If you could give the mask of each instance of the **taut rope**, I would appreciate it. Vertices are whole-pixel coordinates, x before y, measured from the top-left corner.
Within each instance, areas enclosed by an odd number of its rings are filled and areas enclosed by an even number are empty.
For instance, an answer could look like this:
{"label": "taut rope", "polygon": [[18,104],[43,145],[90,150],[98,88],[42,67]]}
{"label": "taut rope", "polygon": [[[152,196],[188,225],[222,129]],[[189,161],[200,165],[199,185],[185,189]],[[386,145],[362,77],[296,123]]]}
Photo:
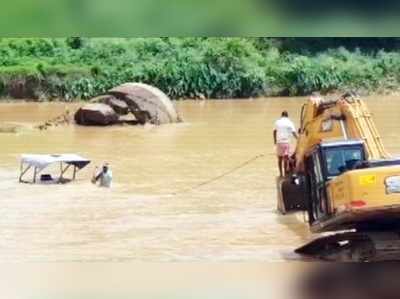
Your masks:
{"label": "taut rope", "polygon": [[228,171],[227,171],[222,174],[203,182],[186,189],[171,194],[173,195],[177,195],[191,192],[192,191],[204,186],[219,180],[243,168],[257,160],[261,158],[265,157],[265,154],[260,154],[248,160],[233,168]]}

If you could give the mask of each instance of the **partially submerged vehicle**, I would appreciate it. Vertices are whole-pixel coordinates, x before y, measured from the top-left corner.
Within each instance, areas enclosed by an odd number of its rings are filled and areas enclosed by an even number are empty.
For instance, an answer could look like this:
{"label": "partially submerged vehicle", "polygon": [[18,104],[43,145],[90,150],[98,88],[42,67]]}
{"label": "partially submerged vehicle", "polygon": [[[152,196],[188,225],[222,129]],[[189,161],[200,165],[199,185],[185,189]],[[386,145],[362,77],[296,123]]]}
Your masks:
{"label": "partially submerged vehicle", "polygon": [[329,260],[350,261],[367,261],[400,260],[400,159],[393,158],[385,149],[371,114],[363,100],[350,92],[340,97],[328,100],[318,97],[313,97],[304,104],[301,114],[299,137],[293,159],[292,167],[284,178],[278,180],[278,193],[279,197],[278,208],[283,214],[291,211],[302,210],[307,212],[309,225],[312,233],[319,234],[317,238],[295,251],[300,254]]}
{"label": "partially submerged vehicle", "polygon": [[[47,155],[29,154],[25,154],[21,156],[21,160],[19,182],[24,183],[37,183],[37,182],[50,184],[53,183],[67,183],[76,179],[77,172],[86,167],[91,161],[78,155],[74,154],[53,154]],[[59,173],[58,177],[53,178],[51,174],[43,174],[43,170],[48,167],[52,165],[56,165],[59,164]],[[33,170],[32,179],[29,181],[24,180],[24,178],[30,170]],[[66,178],[65,176],[67,172],[72,166],[72,174],[71,178]]]}

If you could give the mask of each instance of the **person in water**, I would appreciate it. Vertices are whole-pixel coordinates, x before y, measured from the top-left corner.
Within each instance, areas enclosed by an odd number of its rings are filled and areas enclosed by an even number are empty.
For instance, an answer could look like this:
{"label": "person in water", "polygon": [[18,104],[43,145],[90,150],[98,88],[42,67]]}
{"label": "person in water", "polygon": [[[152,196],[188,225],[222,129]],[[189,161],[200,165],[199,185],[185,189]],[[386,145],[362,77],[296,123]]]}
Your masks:
{"label": "person in water", "polygon": [[289,164],[290,148],[291,136],[298,138],[293,122],[289,118],[288,111],[283,111],[280,119],[275,122],[275,128],[273,133],[274,143],[276,146],[278,161],[279,173],[282,178],[287,171]]}
{"label": "person in water", "polygon": [[95,185],[99,180],[100,182],[99,186],[101,187],[110,188],[112,184],[112,172],[110,168],[108,163],[105,163],[103,166],[101,171],[99,173],[97,170],[98,168],[96,167],[96,171],[92,181]]}

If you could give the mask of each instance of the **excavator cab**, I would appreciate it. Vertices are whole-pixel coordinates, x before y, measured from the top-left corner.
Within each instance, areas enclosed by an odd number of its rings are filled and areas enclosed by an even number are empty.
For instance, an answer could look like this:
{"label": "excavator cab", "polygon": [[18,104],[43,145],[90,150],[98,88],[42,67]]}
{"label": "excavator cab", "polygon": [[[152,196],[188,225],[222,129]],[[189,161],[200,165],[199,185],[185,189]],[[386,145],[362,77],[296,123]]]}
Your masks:
{"label": "excavator cab", "polygon": [[344,141],[324,142],[316,145],[305,158],[305,172],[302,174],[290,175],[282,179],[278,182],[279,190],[278,210],[283,214],[296,211],[308,211],[310,224],[317,220],[322,220],[330,215],[329,203],[327,196],[327,186],[329,181],[342,174],[348,171],[363,167],[367,161],[367,159],[363,141],[359,140],[342,140]]}
{"label": "excavator cab", "polygon": [[346,140],[344,141],[326,142],[318,144],[305,159],[305,178],[303,181],[306,186],[303,188],[306,190],[305,194],[307,205],[307,209],[310,224],[318,220],[323,220],[330,217],[331,211],[328,199],[327,187],[330,181],[336,177],[341,175],[346,172],[356,169],[364,164],[366,160],[366,155],[363,141],[355,140]]}

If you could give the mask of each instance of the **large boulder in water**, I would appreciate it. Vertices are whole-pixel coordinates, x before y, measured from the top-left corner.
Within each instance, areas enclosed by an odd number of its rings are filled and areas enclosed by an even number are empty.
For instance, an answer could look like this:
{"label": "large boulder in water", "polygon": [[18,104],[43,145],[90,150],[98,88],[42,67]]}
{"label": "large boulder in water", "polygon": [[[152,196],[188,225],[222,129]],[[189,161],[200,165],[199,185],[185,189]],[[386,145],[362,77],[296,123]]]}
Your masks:
{"label": "large boulder in water", "polygon": [[125,101],[118,99],[115,97],[111,95],[104,95],[93,98],[90,103],[100,103],[105,104],[111,106],[118,115],[127,115],[129,112],[129,107]]}
{"label": "large boulder in water", "polygon": [[132,112],[137,120],[142,123],[150,122],[154,124],[160,124],[180,122],[181,120],[173,104],[166,94],[164,94],[161,90],[149,85],[141,83],[126,83],[110,90],[108,93],[126,102]]}
{"label": "large boulder in water", "polygon": [[113,108],[108,105],[100,103],[91,103],[93,104],[88,104],[82,107],[76,112],[74,117],[77,124],[82,125],[96,125],[103,126],[110,125],[114,124],[118,122],[119,118],[118,114],[115,112]]}

